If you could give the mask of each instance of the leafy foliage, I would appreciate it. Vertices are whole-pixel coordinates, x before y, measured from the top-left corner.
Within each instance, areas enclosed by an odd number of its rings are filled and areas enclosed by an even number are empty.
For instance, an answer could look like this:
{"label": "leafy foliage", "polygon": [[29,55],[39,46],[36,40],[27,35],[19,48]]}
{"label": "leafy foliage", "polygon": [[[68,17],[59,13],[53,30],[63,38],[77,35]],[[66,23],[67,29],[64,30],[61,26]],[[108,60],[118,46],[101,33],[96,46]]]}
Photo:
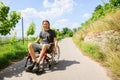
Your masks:
{"label": "leafy foliage", "polygon": [[[8,6],[6,6],[2,2],[0,2],[0,33],[1,35],[7,35],[8,33],[10,33],[11,29],[13,29],[18,22],[18,21],[20,18],[21,15],[19,12],[18,13],[16,11],[12,11],[9,13],[10,8]],[[9,13],[9,14],[8,14]]]}
{"label": "leafy foliage", "polygon": [[73,31],[70,29],[66,27],[62,29],[62,34],[66,37],[72,37],[73,35]]}
{"label": "leafy foliage", "polygon": [[34,22],[32,22],[29,26],[28,30],[27,31],[27,36],[32,35],[35,33],[35,26],[36,26]]}
{"label": "leafy foliage", "polygon": [[109,0],[110,4],[112,4],[114,6],[120,6],[120,0],[110,0],[110,2]]}
{"label": "leafy foliage", "polygon": [[18,33],[14,32],[12,37],[10,41],[12,43],[10,44],[15,44],[16,38],[16,34]]}
{"label": "leafy foliage", "polygon": [[73,35],[73,31],[70,29],[66,27],[61,30],[63,31],[58,30],[60,29],[55,29],[53,28],[51,29],[55,31],[57,35],[57,39],[59,40],[64,38],[67,37],[72,37]]}
{"label": "leafy foliage", "polygon": [[104,16],[111,11],[114,11],[114,9],[119,8],[120,8],[120,0],[109,0],[109,2],[104,4],[103,6],[101,5],[96,6],[96,7],[93,13],[91,18],[86,21],[87,22],[82,23],[82,27],[88,26],[89,24],[95,21]]}

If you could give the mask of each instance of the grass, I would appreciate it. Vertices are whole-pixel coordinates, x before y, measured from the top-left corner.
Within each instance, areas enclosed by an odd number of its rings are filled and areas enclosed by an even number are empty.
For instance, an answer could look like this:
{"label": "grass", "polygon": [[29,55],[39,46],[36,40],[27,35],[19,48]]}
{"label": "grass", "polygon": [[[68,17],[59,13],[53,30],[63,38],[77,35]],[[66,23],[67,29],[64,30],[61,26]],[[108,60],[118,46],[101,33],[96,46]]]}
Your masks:
{"label": "grass", "polygon": [[87,54],[87,55],[92,57],[93,58],[98,61],[103,61],[106,56],[105,56],[103,52],[102,53],[97,45],[90,44],[92,43],[85,42],[81,40],[82,41],[78,41],[73,38],[73,40],[81,50]]}
{"label": "grass", "polygon": [[118,80],[120,80],[120,53],[111,52],[110,51],[108,55],[107,53],[107,62],[106,63],[107,65],[113,72],[114,73],[118,76],[119,76]]}
{"label": "grass", "polygon": [[107,53],[101,52],[101,51],[98,46],[94,45],[90,43],[85,42],[82,40],[78,39],[77,40],[75,36],[73,36],[73,40],[76,45],[77,45],[79,49],[83,51],[85,54],[89,56],[95,60],[99,62],[104,66],[108,67],[113,73],[115,75],[112,75],[113,77],[112,76],[113,80],[120,80],[120,53],[119,52],[115,52],[111,51],[108,49],[108,53],[106,52]]}
{"label": "grass", "polygon": [[23,46],[22,42],[16,42],[13,44],[9,44],[11,43],[0,46],[0,69],[2,69],[11,64],[12,61],[19,60],[23,58],[27,53],[27,44],[26,42]]}

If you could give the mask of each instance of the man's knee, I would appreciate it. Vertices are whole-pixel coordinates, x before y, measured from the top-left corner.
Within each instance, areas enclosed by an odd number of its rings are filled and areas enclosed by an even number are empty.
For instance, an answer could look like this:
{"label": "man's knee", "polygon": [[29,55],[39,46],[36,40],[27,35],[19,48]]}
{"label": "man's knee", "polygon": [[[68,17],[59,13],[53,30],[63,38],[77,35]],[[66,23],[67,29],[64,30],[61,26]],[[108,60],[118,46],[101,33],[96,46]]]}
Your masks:
{"label": "man's knee", "polygon": [[44,44],[43,43],[42,50],[46,50],[47,46],[48,45]]}
{"label": "man's knee", "polygon": [[28,46],[28,48],[31,48],[32,47],[32,43],[29,43]]}

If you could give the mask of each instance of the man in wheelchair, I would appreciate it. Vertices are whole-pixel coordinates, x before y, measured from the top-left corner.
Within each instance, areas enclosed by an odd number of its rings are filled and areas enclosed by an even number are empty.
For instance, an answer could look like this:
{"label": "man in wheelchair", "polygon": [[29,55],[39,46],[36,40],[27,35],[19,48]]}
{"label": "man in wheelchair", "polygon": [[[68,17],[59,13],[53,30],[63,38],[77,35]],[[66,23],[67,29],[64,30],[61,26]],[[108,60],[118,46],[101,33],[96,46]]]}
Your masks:
{"label": "man in wheelchair", "polygon": [[[27,70],[30,70],[35,71],[39,70],[40,66],[39,68],[39,65],[41,62],[48,48],[49,49],[51,45],[51,43],[53,43],[55,47],[55,49],[54,47],[55,52],[58,46],[58,42],[56,37],[56,33],[52,30],[50,28],[50,24],[48,20],[43,20],[42,24],[43,30],[44,31],[41,31],[37,40],[35,40],[37,41],[33,43],[29,43],[28,46],[28,50],[30,55],[32,59],[32,61],[33,63],[27,66]],[[41,50],[39,56],[38,60],[36,60],[35,51],[38,51],[36,50]],[[41,41],[41,39],[43,44],[42,45],[38,43],[42,42]]]}

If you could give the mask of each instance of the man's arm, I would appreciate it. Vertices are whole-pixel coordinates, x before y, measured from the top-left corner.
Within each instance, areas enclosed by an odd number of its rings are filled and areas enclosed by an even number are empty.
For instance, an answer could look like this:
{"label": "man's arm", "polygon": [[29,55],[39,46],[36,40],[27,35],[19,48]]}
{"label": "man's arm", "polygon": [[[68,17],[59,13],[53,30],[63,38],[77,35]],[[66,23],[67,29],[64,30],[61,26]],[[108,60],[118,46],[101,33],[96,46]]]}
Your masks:
{"label": "man's arm", "polygon": [[40,39],[41,40],[39,36],[35,42],[38,43],[40,43]]}
{"label": "man's arm", "polygon": [[57,49],[58,45],[58,42],[56,36],[54,39],[55,46]]}

